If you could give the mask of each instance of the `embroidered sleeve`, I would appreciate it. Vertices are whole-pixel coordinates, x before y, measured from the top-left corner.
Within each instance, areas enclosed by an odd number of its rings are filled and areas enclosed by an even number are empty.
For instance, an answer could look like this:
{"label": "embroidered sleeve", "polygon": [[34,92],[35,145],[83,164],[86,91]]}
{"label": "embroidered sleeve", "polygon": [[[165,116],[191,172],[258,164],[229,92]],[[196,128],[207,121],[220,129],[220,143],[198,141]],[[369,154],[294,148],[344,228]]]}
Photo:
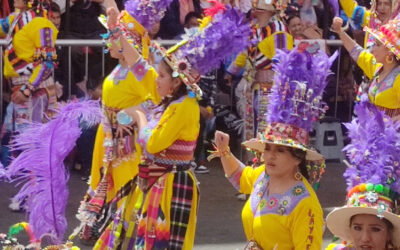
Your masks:
{"label": "embroidered sleeve", "polygon": [[131,67],[131,71],[134,75],[137,80],[140,81],[142,80],[150,68],[150,66],[146,60],[145,60],[141,57],[136,64],[135,64]]}
{"label": "embroidered sleeve", "polygon": [[359,45],[358,44],[350,51],[350,55],[352,59],[356,62],[357,62],[359,57],[361,53],[364,49]]}
{"label": "embroidered sleeve", "polygon": [[360,52],[356,62],[357,62],[358,66],[362,69],[365,74],[369,79],[373,79],[374,78],[376,74],[382,66],[382,64],[378,63],[375,58],[374,55],[366,50],[361,50],[361,52]]}
{"label": "embroidered sleeve", "polygon": [[9,31],[10,25],[10,16],[5,18],[0,19],[0,37],[5,37]]}
{"label": "embroidered sleeve", "polygon": [[36,49],[34,56],[33,68],[33,72],[31,77],[30,82],[34,88],[38,87],[43,80],[48,78],[52,72],[56,59],[57,59],[54,44],[56,43],[53,39],[53,30],[50,28],[43,28],[39,30],[40,40],[40,47]]}
{"label": "embroidered sleeve", "polygon": [[234,172],[231,176],[227,177],[230,182],[234,187],[235,189],[239,191],[240,189],[240,181],[243,171],[244,167],[245,168],[244,164],[240,162],[238,169]]}
{"label": "embroidered sleeve", "polygon": [[[324,226],[322,210],[318,202],[318,200],[314,200],[310,197],[307,197],[299,202],[295,210],[292,212],[293,220],[291,232],[295,250],[296,249],[318,250],[322,248],[323,226]],[[318,203],[318,204],[313,204],[313,202]]]}

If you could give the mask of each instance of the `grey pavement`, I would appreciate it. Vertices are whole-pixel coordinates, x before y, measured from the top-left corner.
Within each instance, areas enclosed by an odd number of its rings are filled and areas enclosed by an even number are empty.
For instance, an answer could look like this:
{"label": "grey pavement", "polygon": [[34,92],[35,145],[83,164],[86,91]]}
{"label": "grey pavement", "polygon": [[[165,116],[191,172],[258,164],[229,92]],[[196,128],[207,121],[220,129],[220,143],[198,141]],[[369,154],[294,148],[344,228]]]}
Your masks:
{"label": "grey pavement", "polygon": [[[218,160],[213,160],[210,164],[210,174],[197,174],[201,192],[196,235],[194,249],[201,250],[211,249],[222,250],[228,250],[243,249],[246,242],[241,222],[241,211],[244,201],[238,201],[235,196],[236,191],[225,178],[222,169]],[[325,215],[334,207],[343,205],[345,198],[345,182],[342,176],[345,166],[336,162],[328,162],[325,174],[321,182],[321,186],[317,193],[324,211]],[[76,171],[71,171],[71,176],[69,182],[69,186],[70,194],[67,206],[66,214],[68,222],[68,230],[66,237],[71,233],[73,229],[77,226],[78,222],[75,216],[80,201],[86,190],[87,184],[80,179],[80,175]],[[8,208],[9,200],[17,191],[13,184],[0,182],[0,232],[8,232],[8,228],[13,224],[28,219],[23,213],[11,212]],[[332,236],[326,229],[324,237],[324,247],[332,240]],[[83,250],[92,248],[85,246],[81,246],[76,242]],[[26,240],[26,237],[21,237],[20,240]]]}

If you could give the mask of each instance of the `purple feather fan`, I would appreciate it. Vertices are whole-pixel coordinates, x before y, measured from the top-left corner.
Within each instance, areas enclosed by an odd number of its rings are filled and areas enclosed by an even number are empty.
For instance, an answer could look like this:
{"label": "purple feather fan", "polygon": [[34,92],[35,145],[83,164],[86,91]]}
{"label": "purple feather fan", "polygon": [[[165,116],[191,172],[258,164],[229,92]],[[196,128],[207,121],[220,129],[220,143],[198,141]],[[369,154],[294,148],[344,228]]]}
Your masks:
{"label": "purple feather fan", "polygon": [[267,123],[281,123],[290,124],[308,131],[312,129],[313,123],[321,117],[325,112],[325,105],[322,101],[322,95],[327,83],[327,76],[331,74],[330,67],[336,57],[335,53],[330,59],[322,50],[312,54],[306,50],[302,51],[297,47],[291,51],[286,51],[278,50],[276,57],[277,62],[273,67],[275,73],[274,82],[269,99],[267,118]]}
{"label": "purple feather fan", "polygon": [[174,0],[127,0],[124,5],[126,11],[148,30],[148,31],[152,29],[153,25],[159,22],[164,16],[166,10],[172,2]]}
{"label": "purple feather fan", "polygon": [[65,216],[65,211],[68,195],[67,182],[69,178],[69,174],[67,173],[63,162],[66,157],[74,147],[77,140],[81,133],[80,122],[85,122],[86,125],[92,125],[100,123],[102,116],[100,107],[98,101],[85,101],[81,102],[72,102],[62,107],[55,118],[44,124],[35,123],[31,124],[21,133],[14,138],[12,148],[13,150],[22,151],[11,163],[3,174],[12,181],[22,185],[20,190],[15,197],[21,201],[26,199],[27,205],[27,212],[29,216],[29,223],[35,235],[38,239],[45,235],[49,235],[55,243],[60,243],[67,228],[67,222]]}
{"label": "purple feather fan", "polygon": [[346,146],[343,150],[346,154],[349,160],[350,165],[345,171],[344,176],[346,179],[348,190],[357,185],[363,183],[381,184],[389,187],[392,190],[400,194],[400,134],[398,131],[400,123],[395,123],[387,116],[375,106],[367,101],[361,101],[355,108],[355,112],[358,117],[350,123],[345,124],[348,130],[348,135],[351,139],[351,143]]}
{"label": "purple feather fan", "polygon": [[206,74],[211,70],[219,67],[222,60],[231,55],[233,55],[243,51],[250,43],[249,38],[251,30],[250,25],[246,20],[245,15],[238,10],[226,4],[226,9],[224,12],[220,12],[214,15],[210,24],[205,28],[189,38],[187,43],[180,48],[177,52],[177,57],[180,58],[186,57],[193,67],[202,74]]}

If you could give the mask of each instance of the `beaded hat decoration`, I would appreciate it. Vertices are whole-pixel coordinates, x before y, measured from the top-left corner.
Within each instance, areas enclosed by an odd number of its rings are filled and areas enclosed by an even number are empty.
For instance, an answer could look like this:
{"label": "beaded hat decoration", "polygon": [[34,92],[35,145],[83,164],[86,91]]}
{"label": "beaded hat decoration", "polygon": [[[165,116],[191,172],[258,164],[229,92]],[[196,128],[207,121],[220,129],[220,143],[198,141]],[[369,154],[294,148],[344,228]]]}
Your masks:
{"label": "beaded hat decoration", "polygon": [[[111,47],[110,39],[113,39],[113,34],[118,32],[122,32],[129,42],[131,44],[140,52],[143,58],[148,59],[149,55],[149,49],[150,39],[145,28],[133,17],[126,11],[122,11],[119,15],[118,21],[116,26],[114,29],[110,29],[107,24],[107,17],[104,15],[100,15],[98,19],[103,26],[108,30],[108,33],[100,34],[104,42],[108,48]],[[119,46],[119,41],[117,38],[116,42]],[[103,52],[107,53],[108,51],[107,49]]]}
{"label": "beaded hat decoration", "polygon": [[386,24],[379,27],[379,29],[372,29],[368,27],[364,27],[364,31],[368,32],[369,33],[374,37],[384,44],[396,57],[398,59],[400,59],[400,20],[398,19],[395,19],[391,20]]}
{"label": "beaded hat decoration", "polygon": [[237,9],[229,5],[223,6],[214,0],[214,7],[206,12],[212,14],[212,16],[208,16],[202,19],[200,26],[197,32],[188,35],[179,43],[167,50],[163,50],[164,60],[173,70],[172,77],[180,77],[190,90],[189,94],[197,97],[201,96],[201,90],[196,84],[199,79],[201,74],[206,74],[211,70],[219,67],[223,59],[229,56],[243,51],[250,43],[249,38],[251,30],[250,25],[246,20],[245,15]]}
{"label": "beaded hat decoration", "polygon": [[[400,134],[399,132],[400,124],[394,122],[374,105],[368,102],[368,97],[364,94],[360,103],[355,107],[356,119],[346,125],[351,142],[343,150],[347,155],[349,161],[344,175],[347,185],[347,203],[344,207],[338,208],[331,212],[327,217],[327,225],[331,232],[344,240],[349,240],[349,225],[351,217],[358,214],[371,214],[388,220],[394,225],[393,235],[400,235],[399,199],[400,187]],[[392,242],[396,247],[400,247],[400,237],[395,237]]]}
{"label": "beaded hat decoration", "polygon": [[[32,9],[34,6],[34,10],[37,12],[35,13],[43,13],[43,14],[45,18],[47,14],[47,10],[50,8],[51,0],[27,0],[26,2],[29,9]],[[35,3],[35,7],[34,5]]]}

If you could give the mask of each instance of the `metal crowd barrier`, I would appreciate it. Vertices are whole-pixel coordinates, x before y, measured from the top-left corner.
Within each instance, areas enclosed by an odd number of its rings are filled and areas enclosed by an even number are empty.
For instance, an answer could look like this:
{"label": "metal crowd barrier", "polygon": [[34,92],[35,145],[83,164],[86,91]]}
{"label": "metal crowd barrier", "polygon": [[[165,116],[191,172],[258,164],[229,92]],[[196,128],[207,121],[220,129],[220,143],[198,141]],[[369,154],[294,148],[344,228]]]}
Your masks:
{"label": "metal crowd barrier", "polygon": [[[88,47],[105,47],[105,46],[102,40],[82,39],[58,39],[55,46],[68,47],[68,95],[68,99],[71,95],[71,85],[72,87],[71,78],[72,71],[71,58],[71,49],[73,46],[86,47],[85,58],[85,75],[87,78],[89,68],[88,61]],[[5,39],[0,39],[0,53],[1,57],[0,64],[0,75],[3,76],[3,53],[4,47],[7,43]],[[335,107],[334,112],[336,118],[337,115],[337,103],[339,78],[340,60],[340,55],[339,53],[337,72],[336,94],[335,99]],[[338,47],[342,45],[342,42],[339,40],[325,40],[327,46]],[[175,40],[160,40],[159,43],[164,46],[170,46],[175,44],[179,41]],[[105,74],[105,57],[103,52],[102,55],[102,76],[106,75]],[[0,97],[3,98],[3,77],[0,77]],[[0,119],[2,122],[3,116],[3,102],[1,99],[0,104]]]}

